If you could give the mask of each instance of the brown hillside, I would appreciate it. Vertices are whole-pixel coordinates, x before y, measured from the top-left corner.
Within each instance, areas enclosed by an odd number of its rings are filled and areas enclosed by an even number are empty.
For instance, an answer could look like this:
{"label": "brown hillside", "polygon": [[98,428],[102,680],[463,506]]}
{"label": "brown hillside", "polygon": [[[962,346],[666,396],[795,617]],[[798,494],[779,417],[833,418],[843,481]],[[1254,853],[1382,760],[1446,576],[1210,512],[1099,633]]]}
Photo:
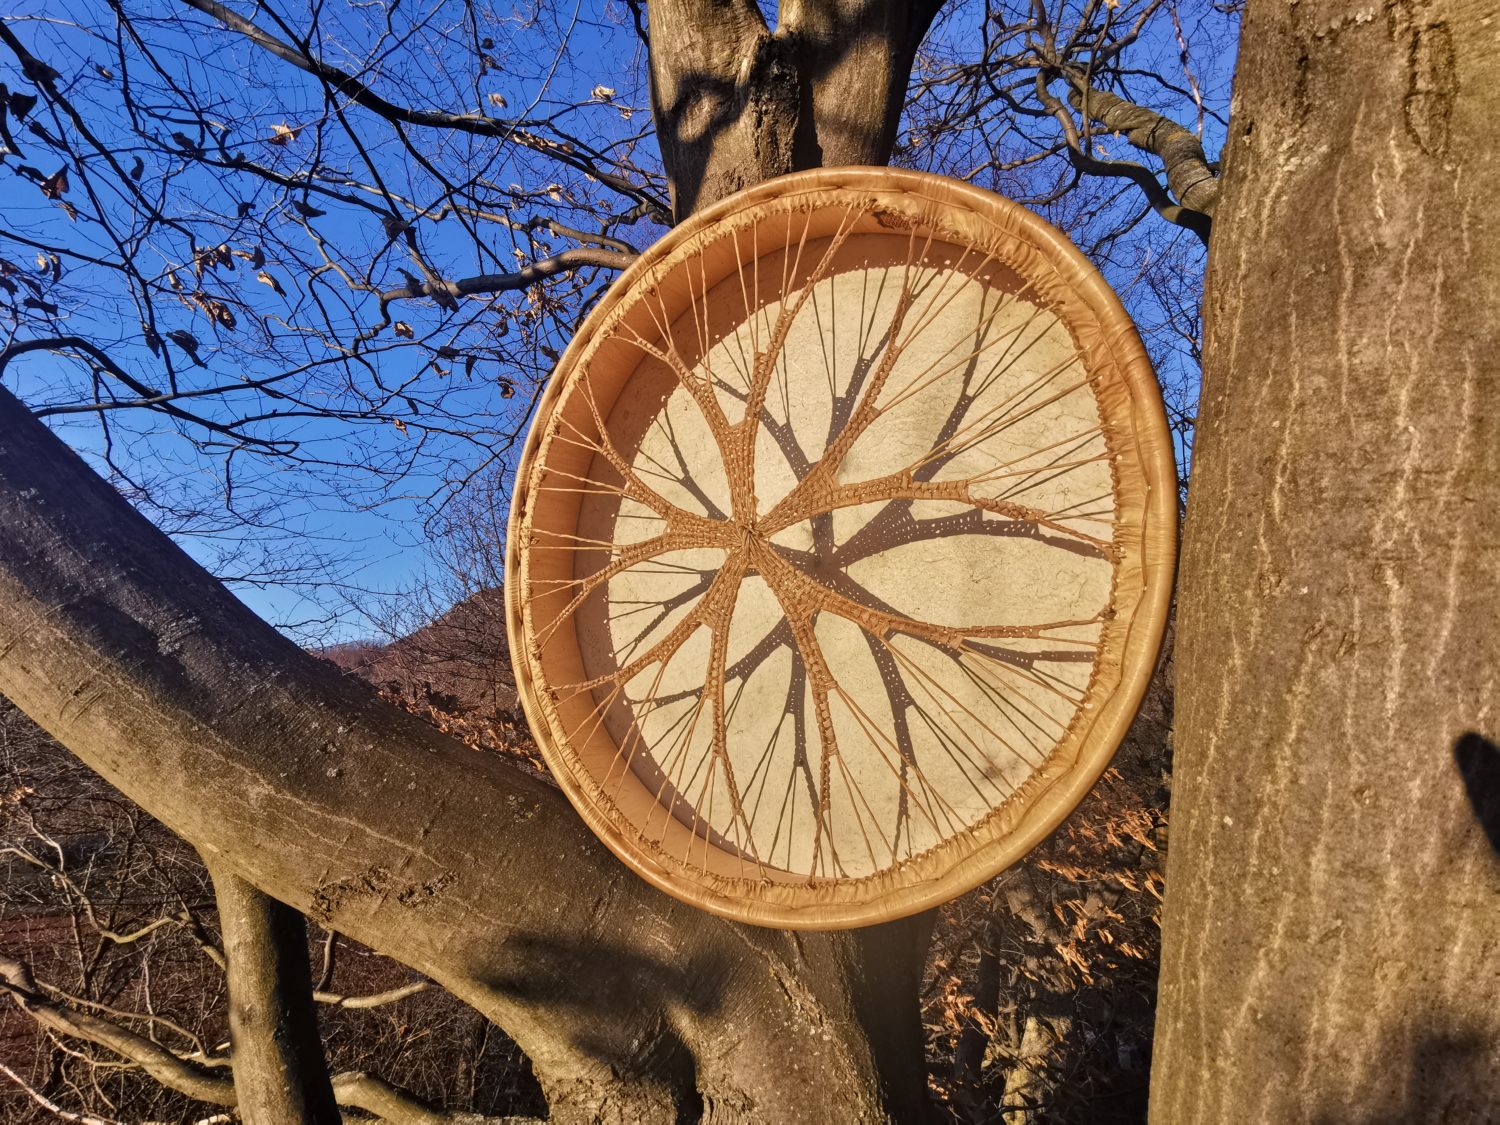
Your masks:
{"label": "brown hillside", "polygon": [[320,654],[392,695],[453,713],[505,717],[517,710],[517,699],[505,633],[503,592],[496,587],[470,595],[428,624],[393,642],[357,641],[325,649]]}

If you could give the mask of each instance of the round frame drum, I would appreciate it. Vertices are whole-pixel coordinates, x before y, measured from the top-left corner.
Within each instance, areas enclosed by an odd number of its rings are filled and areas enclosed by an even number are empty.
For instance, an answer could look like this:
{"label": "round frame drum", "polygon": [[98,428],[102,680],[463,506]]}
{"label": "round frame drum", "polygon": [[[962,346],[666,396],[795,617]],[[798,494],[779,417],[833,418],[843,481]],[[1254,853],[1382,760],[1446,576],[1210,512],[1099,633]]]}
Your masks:
{"label": "round frame drum", "polygon": [[800,173],[756,186],[693,216],[652,247],[602,298],[561,360],[528,439],[513,499],[507,558],[508,628],[522,702],[551,770],[592,829],[634,870],[678,899],[748,923],[815,929],[871,924],[943,903],[1012,864],[1059,825],[1103,771],[1133,716],[1153,671],[1166,621],[1175,560],[1177,497],[1172,445],[1157,384],[1134,327],[1103,279],[1063,235],[1015,203],[952,180],[903,170],[843,168]]}

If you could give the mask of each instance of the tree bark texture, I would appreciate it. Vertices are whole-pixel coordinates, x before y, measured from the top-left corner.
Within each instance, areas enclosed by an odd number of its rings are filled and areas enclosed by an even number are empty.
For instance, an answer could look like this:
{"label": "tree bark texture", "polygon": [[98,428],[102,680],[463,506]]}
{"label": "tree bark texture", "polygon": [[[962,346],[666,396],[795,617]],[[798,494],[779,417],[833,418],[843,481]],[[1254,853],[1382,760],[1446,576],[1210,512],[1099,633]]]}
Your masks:
{"label": "tree bark texture", "polygon": [[778,175],[818,166],[883,165],[889,162],[916,50],[943,0],[783,0],[776,30],[769,28],[755,0],[649,0],[651,76],[654,114],[676,220],[736,191]]}
{"label": "tree bark texture", "polygon": [[216,861],[210,863],[226,963],[233,1069],[237,1108],[246,1125],[337,1125],[342,1120],[326,1066],[314,1007],[304,915],[269,897]]}
{"label": "tree bark texture", "polygon": [[596,841],[555,788],[452,741],[300,649],[265,625],[134,510],[4,390],[0,392],[0,691],[126,794],[212,857],[215,869],[236,873],[261,891],[427,974],[506,1029],[530,1056],[555,1121],[792,1120],[916,1120],[925,1112],[925,1080],[915,987],[927,922],[921,919],[851,933],[794,935],[734,925],[668,899],[634,876]]}
{"label": "tree bark texture", "polygon": [[1500,5],[1494,0],[1249,0],[1209,273],[1206,365],[1181,571],[1176,756],[1152,1112],[1156,1121],[1492,1121],[1500,1106],[1500,715],[1500,220],[1492,190],[1500,175]]}

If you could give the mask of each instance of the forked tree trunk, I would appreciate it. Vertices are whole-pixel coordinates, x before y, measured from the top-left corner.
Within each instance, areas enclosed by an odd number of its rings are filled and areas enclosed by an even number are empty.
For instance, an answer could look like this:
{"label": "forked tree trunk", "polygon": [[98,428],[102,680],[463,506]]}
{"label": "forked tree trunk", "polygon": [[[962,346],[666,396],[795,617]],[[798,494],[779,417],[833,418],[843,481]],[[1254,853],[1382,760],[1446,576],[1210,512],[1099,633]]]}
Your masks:
{"label": "forked tree trunk", "polygon": [[674,215],[679,220],[717,200],[768,178],[816,166],[883,165],[889,161],[917,47],[944,0],[782,0],[777,28],[768,27],[756,0],[650,0],[652,97],[658,137],[671,188]]}
{"label": "forked tree trunk", "polygon": [[[240,876],[259,890],[429,975],[509,1031],[531,1058],[554,1121],[911,1121],[926,1116],[926,1086],[917,992],[930,920],[918,919],[845,934],[795,935],[730,924],[668,899],[628,872],[589,833],[555,790],[468,750],[380,700],[275,634],[148,524],[2,389],[0,396],[0,691],[139,804],[212,857],[216,878]],[[662,116],[664,153],[679,214],[766,176],[822,162],[886,161],[916,45],[937,4],[854,2],[784,4],[782,31],[768,32],[754,4],[666,2],[651,4],[656,89],[674,91]],[[798,96],[771,113],[788,74]],[[749,43],[758,62],[742,70],[734,51]],[[702,96],[712,108],[700,129]]]}
{"label": "forked tree trunk", "polygon": [[1250,0],[1209,272],[1206,367],[1181,573],[1177,733],[1161,991],[1152,1094],[1157,1122],[1492,1120],[1500,1101],[1500,709],[1500,211],[1500,5],[1494,0]]}

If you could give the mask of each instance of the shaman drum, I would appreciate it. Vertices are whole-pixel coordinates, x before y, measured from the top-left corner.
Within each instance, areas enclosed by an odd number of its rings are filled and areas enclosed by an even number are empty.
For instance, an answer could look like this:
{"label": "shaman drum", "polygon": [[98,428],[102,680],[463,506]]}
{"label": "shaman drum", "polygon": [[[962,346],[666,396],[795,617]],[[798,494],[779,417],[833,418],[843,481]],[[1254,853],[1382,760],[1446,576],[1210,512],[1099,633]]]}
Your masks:
{"label": "shaman drum", "polygon": [[1133,326],[1103,279],[1062,234],[1014,203],[955,181],[905,170],[843,168],[796,174],[756,186],[696,214],[657,243],[614,284],[569,346],[541,403],[516,480],[507,556],[508,625],[521,699],[549,766],[590,827],[632,868],[670,895],[752,924],[818,929],[871,924],[948,901],[1016,861],[1057,826],[1101,774],[1139,705],[1160,648],[1174,571],[1177,500],[1171,441],[1156,380]]}

